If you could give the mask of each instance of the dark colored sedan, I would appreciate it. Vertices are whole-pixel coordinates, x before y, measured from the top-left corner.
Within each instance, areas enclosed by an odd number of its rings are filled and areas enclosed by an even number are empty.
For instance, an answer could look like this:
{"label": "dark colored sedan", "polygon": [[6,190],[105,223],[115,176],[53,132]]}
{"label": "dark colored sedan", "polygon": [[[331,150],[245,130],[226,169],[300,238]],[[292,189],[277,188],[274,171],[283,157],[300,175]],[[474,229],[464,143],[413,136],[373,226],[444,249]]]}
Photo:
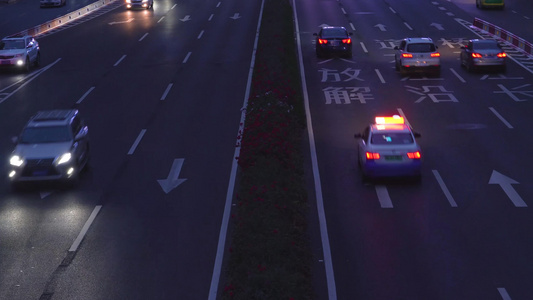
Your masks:
{"label": "dark colored sedan", "polygon": [[351,37],[352,33],[348,33],[345,27],[329,26],[327,27],[322,27],[318,33],[314,33],[314,36],[316,36],[316,53],[317,57],[323,57],[327,55],[337,54],[350,58],[352,57],[352,42]]}
{"label": "dark colored sedan", "polygon": [[466,46],[461,47],[461,53],[460,55],[461,65],[466,67],[468,71],[472,70],[479,67],[492,67],[500,69],[501,71],[505,71],[506,67],[506,58],[508,57],[496,40],[487,40],[473,39],[475,40],[470,40]]}

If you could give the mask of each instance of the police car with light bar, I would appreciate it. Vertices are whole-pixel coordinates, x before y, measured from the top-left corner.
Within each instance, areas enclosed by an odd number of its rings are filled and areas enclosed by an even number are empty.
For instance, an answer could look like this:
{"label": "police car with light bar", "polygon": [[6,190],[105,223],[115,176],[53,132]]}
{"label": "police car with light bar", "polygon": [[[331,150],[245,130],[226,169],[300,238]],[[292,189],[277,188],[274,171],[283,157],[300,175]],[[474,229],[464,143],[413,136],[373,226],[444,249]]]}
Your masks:
{"label": "police car with light bar", "polygon": [[366,127],[363,133],[359,134],[355,134],[355,138],[359,139],[358,146],[358,162],[363,174],[363,178],[411,176],[415,178],[420,178],[421,170],[421,162],[422,156],[420,147],[417,143],[415,138],[420,137],[420,134],[412,131],[410,126],[406,125],[404,118],[398,115],[392,116],[380,116],[375,118],[375,123]]}

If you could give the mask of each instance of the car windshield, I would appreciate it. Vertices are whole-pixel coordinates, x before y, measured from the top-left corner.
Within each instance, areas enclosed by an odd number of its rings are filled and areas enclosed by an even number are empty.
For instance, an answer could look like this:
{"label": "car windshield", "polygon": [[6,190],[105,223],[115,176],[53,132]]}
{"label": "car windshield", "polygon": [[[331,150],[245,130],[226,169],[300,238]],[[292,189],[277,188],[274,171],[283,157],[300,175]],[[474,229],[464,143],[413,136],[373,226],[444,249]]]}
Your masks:
{"label": "car windshield", "polygon": [[347,37],[347,34],[345,30],[341,28],[330,28],[326,29],[323,29],[322,33],[322,37],[325,38],[343,37]]}
{"label": "car windshield", "polygon": [[479,50],[495,49],[499,50],[499,48],[496,43],[474,43],[473,46],[474,49]]}
{"label": "car windshield", "polygon": [[413,44],[409,44],[407,47],[407,51],[410,52],[422,53],[425,52],[432,52],[436,51],[434,44],[430,43],[415,43]]}
{"label": "car windshield", "polygon": [[398,145],[411,144],[414,142],[411,134],[406,132],[377,132],[372,135],[371,140],[371,144],[384,145]]}
{"label": "car windshield", "polygon": [[4,40],[0,42],[0,50],[21,49],[23,49],[25,48],[24,41],[22,40]]}
{"label": "car windshield", "polygon": [[21,136],[20,142],[25,144],[48,143],[66,142],[72,139],[68,126],[47,126],[45,127],[29,127],[24,130]]}

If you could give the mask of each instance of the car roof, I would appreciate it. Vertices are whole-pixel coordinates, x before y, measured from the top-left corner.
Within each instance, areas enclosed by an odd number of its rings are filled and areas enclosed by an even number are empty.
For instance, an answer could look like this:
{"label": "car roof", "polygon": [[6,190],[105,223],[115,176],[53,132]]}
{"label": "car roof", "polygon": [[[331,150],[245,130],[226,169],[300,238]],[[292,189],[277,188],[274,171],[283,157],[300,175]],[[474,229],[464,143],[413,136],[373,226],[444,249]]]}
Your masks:
{"label": "car roof", "polygon": [[1,40],[15,40],[19,39],[32,38],[32,36],[28,35],[13,35],[5,37]]}
{"label": "car roof", "polygon": [[471,42],[476,43],[494,44],[498,44],[498,42],[494,40],[490,40],[478,39],[472,39]]}
{"label": "car roof", "polygon": [[29,127],[46,126],[52,126],[65,125],[69,124],[71,119],[78,114],[78,110],[74,109],[63,110],[57,109],[59,110],[46,110],[37,112],[30,120],[27,126]]}
{"label": "car roof", "polygon": [[409,43],[433,43],[433,40],[431,38],[425,37],[418,37],[416,38],[405,38],[404,40],[408,42]]}

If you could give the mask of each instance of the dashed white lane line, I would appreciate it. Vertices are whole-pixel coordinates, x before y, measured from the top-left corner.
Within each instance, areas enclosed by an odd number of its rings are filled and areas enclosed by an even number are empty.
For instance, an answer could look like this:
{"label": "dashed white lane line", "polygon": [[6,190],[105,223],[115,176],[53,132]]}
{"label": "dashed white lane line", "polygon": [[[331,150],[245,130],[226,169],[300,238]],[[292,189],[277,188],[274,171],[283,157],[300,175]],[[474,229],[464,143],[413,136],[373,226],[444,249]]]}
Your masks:
{"label": "dashed white lane line", "polygon": [[511,298],[505,288],[500,288],[502,287],[498,288],[497,289],[501,296],[503,300],[511,300]]}
{"label": "dashed white lane line", "polygon": [[386,187],[382,185],[376,185],[375,188],[378,198],[379,201],[382,208],[393,208],[393,205],[389,195],[388,191]]}
{"label": "dashed white lane line", "polygon": [[368,53],[368,51],[364,43],[365,42],[360,42],[361,47],[365,53]]}
{"label": "dashed white lane line", "polygon": [[120,62],[126,58],[126,55],[124,55],[112,66],[117,66]]}
{"label": "dashed white lane line", "polygon": [[413,30],[413,28],[406,22],[404,22],[404,24],[409,30]]}
{"label": "dashed white lane line", "polygon": [[77,251],[78,248],[83,239],[91,225],[94,220],[102,207],[102,205],[97,205],[93,210],[88,220],[87,220],[78,236],[70,247],[69,252],[73,252]]}
{"label": "dashed white lane line", "polygon": [[146,129],[142,129],[140,133],[134,143],[129,150],[127,154],[130,155],[132,155],[135,151],[137,147],[140,142],[146,131]]}
{"label": "dashed white lane line", "polygon": [[463,83],[467,83],[466,82],[453,68],[450,68],[451,72]]}
{"label": "dashed white lane line", "polygon": [[148,37],[148,33],[146,33],[138,40],[139,42],[142,41],[147,35]]}
{"label": "dashed white lane line", "polygon": [[162,16],[157,22],[158,23],[160,23],[165,17],[166,16]]}
{"label": "dashed white lane line", "polygon": [[89,94],[91,92],[95,89],[94,85],[93,87],[91,87],[88,91],[84,93],[80,99],[76,102],[76,104],[80,104]]}
{"label": "dashed white lane line", "polygon": [[448,201],[452,207],[457,207],[457,205],[453,197],[449,191],[442,178],[437,170],[432,170],[433,173],[435,177],[446,197]]}
{"label": "dashed white lane line", "polygon": [[189,58],[192,53],[193,52],[188,52],[188,53],[182,63],[186,63],[187,62]]}
{"label": "dashed white lane line", "polygon": [[375,69],[375,71],[381,82],[382,83],[386,83],[386,82],[383,77],[381,73],[378,69]]}
{"label": "dashed white lane line", "polygon": [[160,99],[161,101],[166,99],[167,96],[169,92],[173,85],[173,83],[170,83],[167,87],[162,96]]}
{"label": "dashed white lane line", "polygon": [[513,126],[500,115],[493,107],[489,107],[489,108],[494,114],[497,117],[510,129],[513,129]]}
{"label": "dashed white lane line", "polygon": [[202,30],[198,36],[197,39],[200,39],[202,36],[204,32],[204,30]]}

